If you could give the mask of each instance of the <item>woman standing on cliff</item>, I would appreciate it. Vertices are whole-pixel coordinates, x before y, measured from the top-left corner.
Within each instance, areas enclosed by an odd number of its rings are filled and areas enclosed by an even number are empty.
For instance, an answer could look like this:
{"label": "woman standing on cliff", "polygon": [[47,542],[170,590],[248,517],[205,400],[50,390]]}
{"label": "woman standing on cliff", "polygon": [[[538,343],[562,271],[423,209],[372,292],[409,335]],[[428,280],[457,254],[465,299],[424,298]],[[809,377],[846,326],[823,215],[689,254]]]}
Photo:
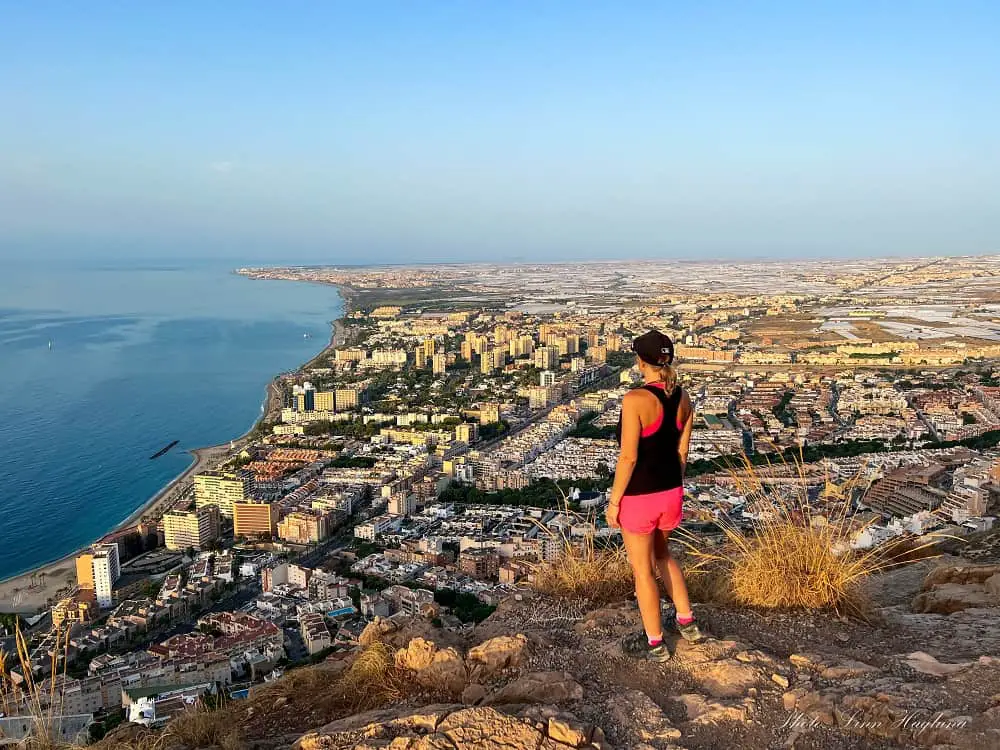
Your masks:
{"label": "woman standing on cliff", "polygon": [[653,330],[635,339],[632,347],[645,384],[624,396],[619,427],[620,451],[606,517],[610,527],[620,528],[635,580],[635,589],[646,638],[627,644],[628,650],[654,661],[668,661],[672,656],[663,641],[660,596],[654,568],[658,570],[676,610],[677,629],[686,640],[697,641],[702,637],[694,619],[683,574],[678,563],[668,552],[669,533],[680,524],[682,517],[683,480],[694,413],[689,397],[679,385],[673,368],[674,350],[671,338]]}

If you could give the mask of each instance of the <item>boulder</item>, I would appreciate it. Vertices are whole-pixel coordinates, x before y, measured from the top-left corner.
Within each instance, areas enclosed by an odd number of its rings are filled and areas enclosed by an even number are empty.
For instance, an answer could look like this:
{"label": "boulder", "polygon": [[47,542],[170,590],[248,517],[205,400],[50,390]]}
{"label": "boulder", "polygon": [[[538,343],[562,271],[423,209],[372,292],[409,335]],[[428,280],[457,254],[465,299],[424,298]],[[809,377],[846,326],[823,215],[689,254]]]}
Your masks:
{"label": "boulder", "polygon": [[752,666],[733,659],[723,659],[717,661],[696,665],[691,670],[692,675],[711,696],[718,698],[740,697],[746,694],[748,690],[758,684],[760,680],[758,671]]}
{"label": "boulder", "polygon": [[481,707],[460,710],[445,718],[437,731],[452,741],[457,748],[475,748],[485,750],[503,750],[507,748],[534,748],[539,746],[544,736],[532,725],[490,708]]}
{"label": "boulder", "polygon": [[490,639],[470,649],[466,657],[470,670],[478,677],[485,679],[493,676],[505,669],[519,666],[528,641],[522,633],[514,636],[501,636]]}
{"label": "boulder", "polygon": [[914,612],[923,613],[950,614],[972,608],[994,607],[1000,604],[996,597],[989,593],[984,584],[973,583],[965,584],[948,582],[936,586],[916,596],[911,606]]}
{"label": "boulder", "polygon": [[592,727],[570,718],[563,716],[554,716],[549,718],[548,722],[547,735],[554,741],[563,743],[574,748],[584,747],[589,741],[592,730]]}
{"label": "boulder", "polygon": [[506,686],[485,701],[488,705],[527,703],[557,703],[581,699],[583,695],[583,687],[567,672],[537,672],[524,675]]}
{"label": "boulder", "polygon": [[406,647],[398,650],[395,655],[395,664],[398,669],[405,670],[413,673],[413,678],[416,683],[428,689],[455,695],[460,695],[468,683],[468,674],[464,661],[459,653],[453,648],[439,649],[436,644],[423,638],[413,638]]}
{"label": "boulder", "polygon": [[936,568],[929,573],[925,579],[922,587],[924,591],[929,591],[936,587],[946,584],[966,585],[971,584],[983,584],[992,577],[1000,574],[1000,565],[943,565]]}
{"label": "boulder", "polygon": [[747,717],[747,705],[724,704],[716,701],[711,701],[699,694],[684,694],[672,699],[684,706],[688,719],[698,724],[708,724],[726,721],[744,721]]}

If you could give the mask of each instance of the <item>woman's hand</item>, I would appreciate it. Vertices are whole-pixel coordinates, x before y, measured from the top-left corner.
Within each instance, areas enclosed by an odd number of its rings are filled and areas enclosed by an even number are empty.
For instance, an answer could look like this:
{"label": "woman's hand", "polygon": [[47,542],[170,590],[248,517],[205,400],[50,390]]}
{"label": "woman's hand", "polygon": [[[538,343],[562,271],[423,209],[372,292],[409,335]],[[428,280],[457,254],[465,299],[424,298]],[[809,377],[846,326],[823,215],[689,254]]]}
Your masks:
{"label": "woman's hand", "polygon": [[618,519],[620,508],[620,500],[611,500],[606,510],[606,521],[609,527],[614,528],[621,528]]}

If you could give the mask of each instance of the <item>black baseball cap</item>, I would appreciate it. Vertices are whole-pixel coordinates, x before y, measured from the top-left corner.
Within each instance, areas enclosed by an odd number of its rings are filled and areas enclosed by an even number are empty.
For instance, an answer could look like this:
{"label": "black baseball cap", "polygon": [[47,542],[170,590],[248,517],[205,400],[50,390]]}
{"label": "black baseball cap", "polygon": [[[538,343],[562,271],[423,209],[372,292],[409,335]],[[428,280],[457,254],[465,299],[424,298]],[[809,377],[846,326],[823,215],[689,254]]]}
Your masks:
{"label": "black baseball cap", "polygon": [[633,340],[632,347],[633,351],[646,363],[655,366],[661,366],[672,363],[674,358],[674,344],[668,336],[656,330],[651,330]]}

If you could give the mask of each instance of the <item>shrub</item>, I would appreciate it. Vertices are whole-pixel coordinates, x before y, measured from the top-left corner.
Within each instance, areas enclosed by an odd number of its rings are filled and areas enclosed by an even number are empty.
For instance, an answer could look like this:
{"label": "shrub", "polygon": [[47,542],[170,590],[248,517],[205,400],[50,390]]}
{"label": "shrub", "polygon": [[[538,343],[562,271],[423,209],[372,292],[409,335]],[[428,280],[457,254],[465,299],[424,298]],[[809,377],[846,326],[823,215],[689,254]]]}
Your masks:
{"label": "shrub", "polygon": [[[857,617],[867,617],[869,607],[863,585],[870,575],[926,555],[937,542],[938,537],[903,546],[896,541],[857,551],[849,545],[854,535],[870,524],[861,523],[847,498],[838,512],[828,515],[811,503],[804,482],[794,487],[770,492],[759,469],[744,457],[742,469],[729,468],[738,492],[744,496],[755,517],[748,529],[725,517],[718,522],[725,538],[721,547],[707,547],[702,540],[682,531],[676,535],[687,547],[689,584],[695,593],[710,600],[767,608],[828,608]],[[857,476],[843,488],[847,497],[861,484]],[[804,479],[803,462],[796,462],[800,479]],[[828,479],[826,490],[833,490]]]}

